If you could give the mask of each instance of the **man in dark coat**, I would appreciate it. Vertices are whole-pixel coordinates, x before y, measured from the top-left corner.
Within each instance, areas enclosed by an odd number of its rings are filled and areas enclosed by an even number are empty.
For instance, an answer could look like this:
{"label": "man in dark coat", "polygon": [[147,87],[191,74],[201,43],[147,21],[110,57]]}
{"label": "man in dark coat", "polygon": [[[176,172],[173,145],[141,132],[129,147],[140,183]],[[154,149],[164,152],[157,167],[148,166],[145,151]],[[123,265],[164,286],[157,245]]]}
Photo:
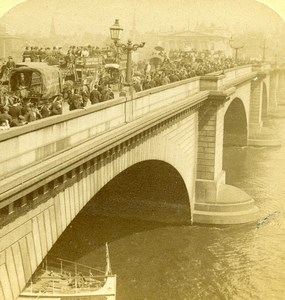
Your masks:
{"label": "man in dark coat", "polygon": [[105,87],[102,91],[102,95],[101,99],[102,103],[103,101],[107,101],[113,99],[114,99],[114,94],[111,90],[111,88],[109,88]]}
{"label": "man in dark coat", "polygon": [[12,106],[9,107],[9,115],[11,115],[12,119],[16,119],[20,116],[21,112],[21,105],[20,107],[19,102],[18,104],[15,98],[14,101],[12,105]]}
{"label": "man in dark coat", "polygon": [[12,119],[13,118],[9,115],[8,111],[9,113],[9,108],[8,106],[4,106],[1,111],[0,116],[0,120],[5,121],[7,120],[9,124],[10,125],[11,125]]}
{"label": "man in dark coat", "polygon": [[15,62],[14,61],[12,56],[9,56],[8,58],[8,62],[6,64],[7,69],[9,69],[10,70],[15,68],[16,66]]}
{"label": "man in dark coat", "polygon": [[50,105],[48,100],[45,100],[43,104],[40,109],[40,114],[42,115],[42,119],[43,118],[49,117],[51,113],[50,110]]}
{"label": "man in dark coat", "polygon": [[37,59],[37,50],[33,47],[31,47],[31,52],[30,50],[31,56],[31,62],[35,62]]}
{"label": "man in dark coat", "polygon": [[91,104],[95,104],[100,102],[101,100],[101,94],[98,90],[98,86],[94,85],[94,87],[90,94],[90,100]]}
{"label": "man in dark coat", "polygon": [[22,62],[25,62],[27,58],[31,59],[31,51],[30,53],[29,47],[26,47],[23,53],[23,58]]}

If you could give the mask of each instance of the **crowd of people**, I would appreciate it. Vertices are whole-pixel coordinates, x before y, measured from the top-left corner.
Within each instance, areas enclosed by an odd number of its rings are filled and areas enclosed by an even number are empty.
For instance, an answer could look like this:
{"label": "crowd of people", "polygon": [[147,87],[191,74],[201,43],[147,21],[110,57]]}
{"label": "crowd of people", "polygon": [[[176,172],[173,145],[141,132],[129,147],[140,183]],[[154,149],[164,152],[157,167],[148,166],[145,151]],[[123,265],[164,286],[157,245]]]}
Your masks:
{"label": "crowd of people", "polygon": [[57,46],[49,47],[43,47],[33,46],[31,47],[27,46],[24,51],[22,55],[22,62],[30,61],[33,62],[40,62],[47,61],[47,62],[55,60],[63,59],[67,61],[73,60],[77,58],[97,57],[100,55],[104,56],[104,53],[109,50],[109,48],[101,49],[97,47],[89,45],[87,46],[70,46],[67,51],[63,51],[63,47],[55,47]]}
{"label": "crowd of people", "polygon": [[94,105],[94,104],[114,99],[114,94],[109,86],[101,84],[103,85],[94,85],[93,89],[90,92],[86,85],[80,88],[76,88],[74,89],[69,86],[65,87],[62,94],[59,95],[51,101],[48,99],[41,101],[39,103],[30,98],[21,98],[20,94],[16,95],[10,95],[5,91],[0,92],[0,129],[5,130],[10,128],[24,125],[34,121],[52,116],[61,115],[63,112],[63,105],[64,103],[69,106],[70,111],[78,109],[82,109],[86,108],[87,104]]}
{"label": "crowd of people", "polygon": [[59,57],[63,55],[62,51],[62,47],[52,47],[52,49],[49,47],[44,47],[46,48],[35,46],[30,46],[32,47],[27,46],[24,51],[22,55],[23,59],[22,61],[24,62],[26,61],[37,62],[41,62],[45,60],[48,56],[52,56]]}
{"label": "crowd of people", "polygon": [[253,61],[245,60],[241,60],[235,61],[232,57],[227,57],[221,53],[217,53],[214,55],[209,51],[197,51],[193,50],[188,52],[184,52],[180,50],[172,50],[167,57],[164,53],[160,53],[161,59],[160,63],[158,56],[155,68],[149,62],[140,63],[137,68],[139,76],[134,76],[134,87],[137,92],[178,81],[197,76],[203,76],[210,73],[218,71],[222,72],[226,69],[230,69],[237,65],[243,65],[251,63]]}
{"label": "crowd of people", "polygon": [[[63,89],[62,93],[53,99],[49,99],[41,100],[22,97],[21,92],[10,94],[4,89],[0,89],[0,129],[9,129],[10,127],[21,126],[33,121],[51,116],[62,114],[62,110],[63,104],[69,105],[69,110],[82,109],[86,108],[88,101],[90,105],[113,99],[114,99],[114,93],[111,88],[110,80],[110,76],[105,70],[100,77],[101,79],[90,89],[89,85],[84,84],[78,87],[72,85],[66,84]],[[243,60],[235,61],[232,57],[227,57],[221,53],[214,54],[209,51],[197,51],[193,50],[186,52],[179,50],[172,50],[166,55],[163,51],[157,55],[155,61],[151,60],[141,61],[134,66],[133,79],[133,86],[136,92],[153,88],[197,76],[201,76],[218,71],[224,72],[224,70],[239,65],[247,64],[253,62]],[[60,57],[67,54],[62,54],[61,47],[52,49],[48,48],[45,49],[36,47],[27,48],[23,54],[23,61],[27,58],[32,61],[38,61],[44,59],[45,55]],[[79,47],[71,46],[67,53],[68,56],[77,57],[87,57],[98,54],[99,49],[90,46],[86,47]],[[9,61],[2,66],[1,71],[13,69],[16,65],[10,56]]]}

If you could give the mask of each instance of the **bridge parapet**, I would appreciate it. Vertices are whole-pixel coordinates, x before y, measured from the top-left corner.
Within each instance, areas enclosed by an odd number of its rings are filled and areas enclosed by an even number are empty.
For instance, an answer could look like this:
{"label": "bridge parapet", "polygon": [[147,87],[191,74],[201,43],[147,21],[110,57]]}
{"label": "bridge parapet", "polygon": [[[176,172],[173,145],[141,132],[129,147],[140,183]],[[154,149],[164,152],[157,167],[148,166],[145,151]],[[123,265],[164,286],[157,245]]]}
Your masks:
{"label": "bridge parapet", "polygon": [[263,63],[264,64],[255,64],[252,66],[252,70],[256,72],[263,72],[267,73],[272,69],[271,64],[267,64]]}
{"label": "bridge parapet", "polygon": [[227,70],[216,72],[214,72],[208,75],[204,76],[201,77],[201,81],[200,86],[201,86],[201,90],[218,91],[222,91],[234,86],[249,79],[253,78],[256,74],[257,73],[253,71],[252,66],[252,65],[245,65],[247,66],[243,66],[234,68]]}
{"label": "bridge parapet", "polygon": [[197,93],[200,92],[200,77],[193,77],[195,78],[188,79],[178,82],[173,83],[168,85],[155,88],[145,91],[137,93],[133,100],[133,118],[135,119],[143,116],[148,113],[180,101]]}
{"label": "bridge parapet", "polygon": [[73,111],[67,114],[33,122],[24,127],[18,128],[13,128],[7,132],[1,133],[0,138],[1,147],[0,154],[0,178],[4,178],[19,170],[43,160],[56,154],[71,148],[93,137],[114,129],[126,123],[169,105],[183,101],[192,95],[197,94],[200,90],[200,81],[198,77],[145,91],[137,94],[131,99],[122,98],[102,103],[84,110],[79,110]]}
{"label": "bridge parapet", "polygon": [[192,78],[138,93],[131,99],[122,98],[102,103],[84,110],[73,111],[67,114],[33,122],[24,127],[18,128],[14,128],[6,132],[1,133],[0,138],[1,147],[0,154],[0,178],[6,177],[10,174],[68,149],[88,139],[106,132],[133,120],[140,118],[150,113],[175,103],[178,103],[202,91],[211,90],[224,90],[226,83],[232,82],[243,78],[247,75],[252,74],[252,66],[244,66],[227,70],[225,70],[222,75],[220,71],[206,76]]}
{"label": "bridge parapet", "polygon": [[224,84],[226,84],[231,81],[238,78],[238,77],[250,74],[253,70],[252,69],[252,65],[246,65],[244,66],[236,67],[232,69],[226,70],[224,71],[225,75]]}
{"label": "bridge parapet", "polygon": [[36,121],[20,128],[13,128],[9,131],[0,134],[0,139],[1,146],[0,151],[0,178],[6,177],[10,174],[44,159],[61,152],[78,144],[89,139],[91,137],[115,128],[125,123],[125,100],[124,98],[99,104],[86,110],[80,110],[69,113],[65,115],[53,117],[47,119]]}

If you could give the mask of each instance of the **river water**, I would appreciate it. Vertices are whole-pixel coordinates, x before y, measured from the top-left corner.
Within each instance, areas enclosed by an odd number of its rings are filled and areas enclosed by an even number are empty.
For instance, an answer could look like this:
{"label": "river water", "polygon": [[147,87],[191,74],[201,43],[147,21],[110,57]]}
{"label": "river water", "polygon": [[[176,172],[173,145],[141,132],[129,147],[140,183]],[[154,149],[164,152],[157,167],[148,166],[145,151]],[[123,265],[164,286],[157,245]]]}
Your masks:
{"label": "river water", "polygon": [[159,223],[124,219],[117,217],[94,216],[85,209],[68,228],[53,248],[51,254],[93,266],[104,266],[105,241],[109,241],[109,247],[113,272],[118,275],[117,300],[155,299],[202,299],[285,299],[285,119],[274,119],[275,131],[281,136],[284,143],[280,148],[228,147],[224,149],[224,169],[227,175],[227,183],[237,186],[252,196],[260,210],[259,222],[257,224],[221,227],[178,225],[167,225]]}

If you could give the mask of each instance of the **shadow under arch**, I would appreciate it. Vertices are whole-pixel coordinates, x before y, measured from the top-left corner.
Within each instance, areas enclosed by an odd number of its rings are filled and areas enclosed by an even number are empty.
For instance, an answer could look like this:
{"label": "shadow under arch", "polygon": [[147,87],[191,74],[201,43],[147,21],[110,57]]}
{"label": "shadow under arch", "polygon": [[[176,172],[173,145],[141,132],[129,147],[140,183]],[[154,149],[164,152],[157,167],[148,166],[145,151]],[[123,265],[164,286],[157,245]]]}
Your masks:
{"label": "shadow under arch", "polygon": [[185,183],[182,177],[179,173],[172,165],[160,160],[147,160],[134,164],[116,176],[99,191],[87,205],[85,209],[95,214],[113,216],[118,216],[123,218],[145,220],[166,223],[190,223],[191,219],[190,208],[190,201]]}
{"label": "shadow under arch", "polygon": [[225,114],[224,119],[224,140],[223,142],[224,146],[243,146],[247,145],[247,140],[248,134],[246,113],[243,102],[239,98],[235,98],[231,103],[228,108]]}
{"label": "shadow under arch", "polygon": [[266,84],[263,81],[262,88],[262,104],[261,115],[261,119],[264,120],[267,116],[268,103],[267,88]]}
{"label": "shadow under arch", "polygon": [[138,232],[149,231],[158,228],[171,225],[181,225],[190,224],[191,219],[190,210],[190,203],[188,193],[183,179],[177,170],[172,166],[164,161],[156,160],[147,160],[134,164],[116,176],[101,189],[85,206],[65,230],[49,252],[49,257],[64,257],[70,260],[76,260],[80,257],[88,256],[95,249],[104,248],[105,242],[111,243]]}

